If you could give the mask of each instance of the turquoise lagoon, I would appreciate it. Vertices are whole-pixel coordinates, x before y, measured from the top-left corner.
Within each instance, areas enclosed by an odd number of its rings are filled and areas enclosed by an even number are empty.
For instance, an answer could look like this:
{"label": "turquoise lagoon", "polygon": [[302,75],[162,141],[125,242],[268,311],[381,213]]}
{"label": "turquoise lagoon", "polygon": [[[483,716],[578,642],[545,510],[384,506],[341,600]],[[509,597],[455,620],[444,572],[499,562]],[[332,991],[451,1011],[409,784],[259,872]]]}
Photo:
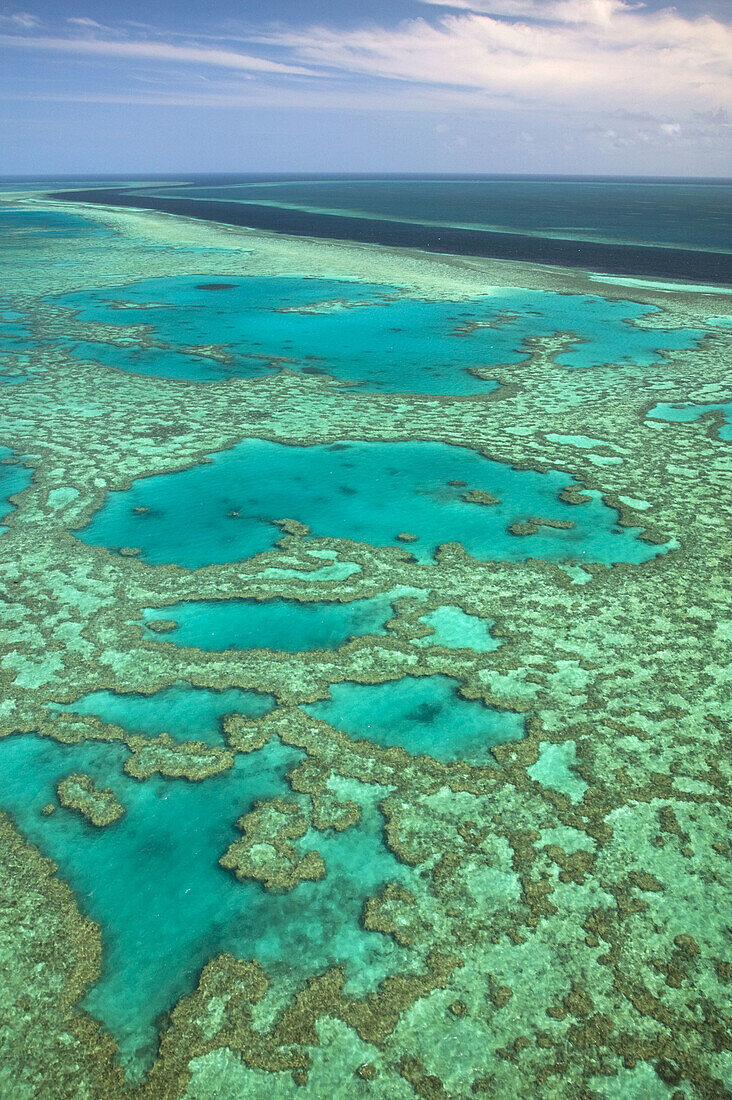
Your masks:
{"label": "turquoise lagoon", "polygon": [[[370,443],[360,441],[305,447],[289,446],[253,438],[184,471],[139,479],[126,491],[110,493],[104,505],[77,535],[87,543],[113,548],[140,547],[142,559],[154,564],[173,563],[190,568],[245,559],[272,548],[283,533],[274,521],[292,517],[307,525],[314,535],[403,547],[397,536],[407,532],[417,537],[407,548],[420,562],[429,562],[440,544],[457,541],[476,559],[516,561],[534,557],[557,561],[576,559],[603,563],[647,561],[661,549],[636,538],[639,528],[620,529],[616,512],[604,504],[597,492],[584,504],[572,505],[558,500],[558,492],[573,481],[567,474],[514,469],[466,448],[433,442]],[[575,526],[563,530],[541,527],[535,535],[511,535],[508,526],[533,517],[570,521]],[[462,499],[471,488],[488,491],[501,501],[495,505],[476,504]]]}
{"label": "turquoise lagoon", "polygon": [[329,699],[305,705],[303,709],[313,717],[323,720],[358,740],[367,740],[383,747],[399,746],[414,755],[428,754],[444,764],[464,760],[472,764],[494,764],[490,751],[492,746],[521,739],[524,734],[524,720],[519,714],[487,708],[480,700],[468,700],[458,694],[459,682],[442,674],[423,677],[410,677],[375,685],[347,682],[331,685]]}
{"label": "turquoise lagoon", "polygon": [[49,704],[54,711],[96,716],[106,723],[122,726],[126,731],[156,737],[165,731],[177,740],[201,741],[211,744],[222,744],[221,722],[224,716],[235,712],[251,718],[261,717],[273,708],[274,699],[268,694],[231,688],[220,691],[193,687],[185,682],[178,682],[150,695],[101,691],[90,693],[72,704]]}
{"label": "turquoise lagoon", "polygon": [[[314,277],[250,277],[229,280],[178,276],[150,279],[123,286],[71,293],[53,299],[54,303],[77,311],[80,320],[120,326],[120,336],[129,341],[125,325],[148,325],[155,347],[123,346],[95,341],[66,341],[73,354],[115,368],[158,377],[204,382],[234,377],[254,379],[285,368],[357,384],[369,392],[409,392],[465,396],[493,391],[498,385],[469,373],[471,367],[489,368],[519,362],[527,356],[526,339],[566,332],[570,345],[556,360],[566,367],[588,368],[612,362],[643,367],[659,359],[663,350],[693,347],[703,334],[694,330],[646,330],[628,322],[658,310],[650,306],[598,297],[508,288],[462,302],[410,299],[397,287]],[[206,358],[193,349],[215,344],[229,361]]]}
{"label": "turquoise lagoon", "polygon": [[174,629],[161,634],[148,629],[145,636],[206,650],[265,648],[293,652],[339,647],[356,636],[385,633],[385,622],[393,617],[391,592],[373,598],[342,603],[318,601],[308,602],[280,599],[258,600],[236,599],[201,601],[186,601],[159,608],[148,608],[143,611],[145,621],[166,620],[177,624]]}
{"label": "turquoise lagoon", "polygon": [[30,338],[31,334],[25,324],[25,315],[17,311],[4,308],[0,305],[0,353],[17,350],[24,350],[27,346],[26,342]]}
{"label": "turquoise lagoon", "polygon": [[[10,497],[28,487],[32,477],[32,471],[25,466],[4,461],[13,458],[13,453],[11,449],[0,446],[0,521],[15,507],[10,501]],[[0,534],[7,530],[6,526],[0,525]]]}
{"label": "turquoise lagoon", "polygon": [[[111,230],[94,221],[75,214],[49,210],[35,211],[7,208],[0,210],[0,235],[2,239],[2,249],[11,248],[24,251],[37,247],[46,250],[55,240],[66,239],[73,240],[82,237],[102,237],[111,235]],[[38,255],[27,258],[38,264]]]}
{"label": "turquoise lagoon", "polygon": [[[15,310],[4,308],[0,301],[0,383],[13,384],[26,381],[26,377],[16,374],[11,376],[2,372],[7,365],[6,354],[27,356],[28,352],[35,350],[38,346],[26,324],[26,316]],[[21,361],[27,363],[27,358]]]}
{"label": "turquoise lagoon", "polygon": [[432,633],[414,638],[411,643],[421,648],[436,645],[454,649],[466,648],[478,652],[490,652],[498,648],[503,643],[491,635],[490,629],[493,624],[492,620],[486,620],[478,616],[468,614],[459,607],[452,605],[443,605],[425,613],[418,621],[431,629]]}
{"label": "turquoise lagoon", "polygon": [[[383,844],[383,819],[376,805],[384,790],[352,784],[345,797],[356,797],[363,809],[360,823],[342,834],[314,833],[297,842],[303,851],[316,847],[324,858],[328,877],[317,883],[302,883],[288,894],[266,893],[258,883],[238,880],[217,862],[239,834],[233,823],[260,798],[292,796],[284,775],[303,755],[274,741],[258,752],[238,756],[230,771],[202,782],[153,778],[141,783],[122,774],[125,750],[112,744],[63,745],[31,735],[9,737],[0,743],[0,808],[12,814],[24,835],[58,863],[62,877],[72,885],[83,911],[100,924],[103,946],[103,974],[82,1003],[116,1038],[129,1075],[137,1078],[155,1056],[157,1018],[194,986],[202,965],[223,950],[245,959],[256,958],[271,974],[295,985],[335,964],[346,966],[349,992],[360,993],[375,987],[386,974],[403,967],[407,956],[389,937],[364,930],[359,919],[365,899],[391,880],[404,880],[408,873]],[[98,785],[111,787],[128,812],[114,825],[100,829],[87,824],[77,813],[61,808],[49,817],[41,814],[42,807],[55,800],[55,784],[73,770],[92,775]]]}
{"label": "turquoise lagoon", "polygon": [[683,422],[694,422],[706,414],[718,411],[724,413],[724,422],[719,428],[719,438],[728,441],[732,441],[732,402],[717,404],[675,403],[659,403],[646,414],[649,418],[678,423]]}

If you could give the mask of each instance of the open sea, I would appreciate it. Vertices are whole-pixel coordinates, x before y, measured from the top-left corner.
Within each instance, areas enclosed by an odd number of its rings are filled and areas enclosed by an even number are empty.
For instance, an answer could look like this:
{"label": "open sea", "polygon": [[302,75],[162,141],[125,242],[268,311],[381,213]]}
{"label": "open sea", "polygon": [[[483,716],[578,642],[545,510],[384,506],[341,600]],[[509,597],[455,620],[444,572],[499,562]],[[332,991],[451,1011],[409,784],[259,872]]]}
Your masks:
{"label": "open sea", "polygon": [[149,187],[117,188],[112,180],[102,189],[82,189],[75,200],[139,207],[275,232],[362,242],[429,251],[577,267],[613,273],[714,283],[732,283],[732,183],[727,180],[499,177],[313,177],[197,176]]}

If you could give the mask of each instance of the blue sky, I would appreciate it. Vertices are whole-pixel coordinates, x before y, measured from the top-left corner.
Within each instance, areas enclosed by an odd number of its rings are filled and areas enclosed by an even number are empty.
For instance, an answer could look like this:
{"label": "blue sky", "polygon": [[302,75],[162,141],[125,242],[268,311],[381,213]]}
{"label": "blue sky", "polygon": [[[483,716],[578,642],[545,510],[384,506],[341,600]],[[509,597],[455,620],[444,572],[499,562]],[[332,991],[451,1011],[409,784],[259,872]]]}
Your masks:
{"label": "blue sky", "polygon": [[732,5],[726,0],[681,0],[672,8],[653,0],[455,0],[451,5],[425,0],[143,0],[44,0],[26,7],[7,6],[0,0],[0,173],[153,173],[281,171],[533,172],[690,175],[731,175]]}

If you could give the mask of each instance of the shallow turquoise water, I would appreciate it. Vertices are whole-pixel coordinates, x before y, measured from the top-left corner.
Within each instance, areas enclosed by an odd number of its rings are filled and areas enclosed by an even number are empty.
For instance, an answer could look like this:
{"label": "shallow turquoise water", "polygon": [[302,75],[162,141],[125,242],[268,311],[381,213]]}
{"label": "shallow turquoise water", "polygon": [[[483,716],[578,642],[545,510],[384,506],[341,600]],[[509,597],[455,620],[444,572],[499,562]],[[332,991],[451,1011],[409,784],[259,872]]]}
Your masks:
{"label": "shallow turquoise water", "polygon": [[[13,452],[9,448],[0,446],[0,521],[15,507],[10,503],[9,499],[12,495],[20,492],[29,485],[32,477],[32,471],[24,466],[12,464],[3,464],[1,460],[12,458]],[[0,525],[0,534],[7,530],[7,526]]]}
{"label": "shallow turquoise water", "polygon": [[494,745],[521,739],[524,734],[524,720],[519,714],[487,708],[481,701],[464,699],[457,693],[458,681],[442,675],[411,677],[376,685],[365,685],[349,682],[331,685],[330,699],[305,705],[303,709],[312,716],[325,721],[356,739],[371,741],[383,747],[400,746],[414,755],[427,754],[444,763],[464,760],[474,764],[494,763],[489,749]]}
{"label": "shallow turquoise water", "polygon": [[[556,494],[573,479],[558,471],[541,474],[494,462],[469,449],[434,442],[372,443],[357,442],[297,448],[254,438],[213,456],[211,461],[180,472],[138,479],[128,491],[112,493],[87,527],[76,533],[86,542],[111,547],[134,546],[141,549],[143,559],[155,564],[173,562],[190,568],[248,558],[272,547],[282,534],[273,521],[290,517],[309,525],[314,535],[357,540],[378,545],[402,545],[421,561],[430,561],[439,544],[457,540],[473,556],[482,560],[573,559],[610,563],[647,561],[660,549],[637,539],[637,529],[617,528],[617,514],[596,495],[580,506],[563,503]],[[518,537],[507,532],[508,525],[534,516],[572,521],[576,525],[567,531],[541,527],[536,535]],[[491,507],[462,500],[463,493],[472,488],[488,490],[502,503]],[[419,539],[403,545],[395,536],[408,531]]]}
{"label": "shallow turquoise water", "polygon": [[16,247],[23,250],[36,246],[46,248],[49,242],[58,239],[72,239],[91,236],[100,237],[113,235],[110,230],[98,223],[84,218],[78,215],[57,211],[31,211],[19,209],[0,209],[0,230],[3,248]]}
{"label": "shallow turquoise water", "polygon": [[[291,794],[283,776],[303,755],[276,742],[255,753],[238,757],[231,771],[199,783],[152,778],[140,783],[122,774],[125,750],[109,743],[68,746],[26,735],[0,741],[0,808],[12,814],[24,835],[58,863],[61,875],[75,889],[81,909],[100,924],[103,942],[103,972],[82,1003],[114,1034],[132,1077],[151,1062],[155,1050],[157,1017],[194,986],[202,966],[215,954],[226,950],[243,959],[257,958],[270,972],[297,983],[333,964],[345,964],[353,993],[372,988],[406,956],[387,936],[366,932],[358,922],[365,898],[391,879],[403,879],[407,873],[382,844],[383,820],[377,808],[377,792],[360,787],[363,816],[359,825],[341,834],[316,834],[302,839],[303,850],[317,846],[326,862],[327,878],[318,883],[303,883],[287,895],[268,894],[257,883],[240,882],[217,861],[239,834],[233,823],[259,799]],[[128,813],[119,821],[103,830],[92,827],[72,811],[60,809],[47,818],[39,811],[55,797],[55,784],[72,770],[90,773],[100,785],[112,787]]]}
{"label": "shallow turquoise water", "polygon": [[[497,387],[468,373],[468,368],[520,362],[526,356],[525,339],[560,332],[574,334],[577,342],[556,360],[564,366],[585,368],[612,362],[645,366],[659,358],[658,350],[693,347],[702,334],[692,330],[647,331],[626,322],[656,310],[647,306],[595,297],[508,288],[464,302],[428,301],[399,297],[398,287],[306,277],[254,277],[230,280],[182,276],[146,280],[126,286],[65,294],[52,301],[77,311],[81,320],[118,325],[143,324],[152,326],[152,336],[163,348],[123,347],[97,342],[68,342],[73,354],[125,370],[167,378],[207,381],[230,377],[259,378],[284,367],[308,373],[325,374],[344,382],[359,383],[367,391],[433,393],[463,395],[489,392]],[[221,345],[232,357],[228,364],[181,352],[181,346]]]}
{"label": "shallow turquoise water", "polygon": [[419,618],[419,622],[433,629],[433,633],[413,639],[413,644],[420,647],[439,645],[448,648],[467,648],[479,652],[490,652],[500,647],[501,641],[492,637],[490,631],[493,621],[465,613],[459,606],[445,605],[434,609]]}
{"label": "shallow turquoise water", "polygon": [[709,412],[719,411],[723,412],[725,421],[719,428],[719,437],[724,440],[732,441],[732,402],[718,404],[704,404],[686,403],[682,404],[660,403],[648,412],[647,417],[674,422],[693,422]]}
{"label": "shallow turquoise water", "polygon": [[221,723],[223,716],[235,712],[252,718],[262,716],[273,708],[274,702],[270,695],[232,688],[221,691],[193,687],[181,681],[150,695],[120,694],[109,691],[92,692],[71,704],[52,704],[53,709],[84,715],[95,715],[104,722],[121,726],[129,731],[155,737],[164,732],[179,740],[203,741],[210,744],[222,744]]}
{"label": "shallow turquoise water", "polygon": [[27,353],[38,348],[38,342],[32,339],[31,333],[25,323],[25,315],[14,310],[4,308],[0,301],[0,383],[13,384],[27,380],[19,375],[9,375],[2,373],[8,364],[5,356],[9,354],[17,355]]}
{"label": "shallow turquoise water", "polygon": [[327,648],[336,648],[355,636],[385,633],[384,623],[393,616],[390,595],[382,594],[371,599],[353,601],[346,603],[322,602],[303,603],[295,600],[275,599],[263,601],[239,599],[202,601],[186,601],[160,608],[144,609],[145,620],[166,619],[178,622],[177,629],[162,634],[148,630],[145,636],[206,650],[266,648],[294,652]]}

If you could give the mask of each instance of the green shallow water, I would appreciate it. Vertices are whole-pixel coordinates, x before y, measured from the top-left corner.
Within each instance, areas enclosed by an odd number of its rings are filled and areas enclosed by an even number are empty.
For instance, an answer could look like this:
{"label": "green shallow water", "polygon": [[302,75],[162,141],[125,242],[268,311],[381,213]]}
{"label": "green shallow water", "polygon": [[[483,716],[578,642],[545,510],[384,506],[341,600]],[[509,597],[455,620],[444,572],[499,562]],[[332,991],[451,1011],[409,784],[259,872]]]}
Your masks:
{"label": "green shallow water", "polygon": [[494,762],[490,752],[492,746],[521,739],[524,734],[524,721],[520,715],[487,707],[480,701],[466,699],[458,694],[459,682],[442,674],[425,677],[410,677],[375,685],[365,685],[349,682],[331,685],[329,699],[306,705],[302,708],[312,716],[325,721],[358,740],[367,740],[384,747],[399,746],[414,755],[427,754],[444,763],[464,760],[474,764],[489,764]]}
{"label": "green shallow water", "polygon": [[318,601],[309,603],[292,600],[274,599],[261,601],[240,599],[203,601],[186,601],[160,608],[144,609],[144,617],[147,622],[164,619],[176,623],[176,628],[163,634],[147,629],[145,636],[206,650],[265,648],[293,652],[338,647],[357,635],[384,634],[386,621],[392,617],[391,595],[386,593],[374,598],[343,603]]}
{"label": "green shallow water", "polygon": [[[376,392],[411,392],[460,395],[487,393],[498,384],[475,377],[468,369],[520,362],[527,355],[525,340],[567,332],[572,346],[557,356],[559,364],[586,369],[610,362],[646,366],[660,357],[659,349],[692,348],[703,334],[694,330],[645,330],[628,322],[655,311],[653,307],[592,296],[506,288],[464,302],[432,301],[403,297],[398,287],[309,277],[255,277],[227,280],[178,276],[150,279],[124,286],[71,293],[51,300],[76,311],[80,320],[121,326],[120,337],[129,340],[128,325],[149,325],[157,346],[147,348],[141,340],[126,347],[98,341],[65,341],[74,355],[120,369],[171,379],[214,381],[229,377],[258,378],[283,368],[328,376]],[[194,353],[204,344],[221,347],[230,361],[222,362]]]}
{"label": "green shallow water", "polygon": [[[122,1058],[131,1077],[138,1077],[155,1055],[157,1018],[194,986],[202,965],[224,950],[244,959],[256,958],[271,974],[296,984],[336,963],[345,965],[351,993],[371,989],[406,956],[388,937],[365,931],[358,921],[365,899],[389,880],[404,879],[407,873],[382,843],[383,819],[377,808],[377,795],[369,788],[361,788],[361,823],[342,834],[316,834],[302,839],[303,851],[316,846],[326,863],[327,877],[318,883],[302,883],[288,894],[266,893],[258,883],[238,880],[218,865],[219,858],[239,835],[233,824],[258,799],[292,795],[283,776],[303,755],[276,742],[237,760],[230,771],[200,783],[152,778],[140,783],[122,774],[125,749],[102,743],[68,746],[26,734],[0,741],[0,808],[11,813],[26,837],[57,862],[62,876],[74,887],[82,910],[101,925],[104,964],[99,982],[88,992],[83,1005],[106,1025],[120,1045]],[[40,810],[55,798],[55,784],[73,770],[91,774],[99,786],[110,786],[128,812],[113,825],[99,830],[64,808],[44,817]]]}
{"label": "green shallow water", "polygon": [[[617,527],[617,513],[605,505],[596,492],[585,504],[571,505],[558,500],[558,493],[573,480],[557,470],[542,474],[492,461],[469,449],[433,442],[373,443],[355,442],[297,448],[252,438],[211,457],[211,461],[180,472],[139,479],[127,491],[112,493],[78,537],[97,546],[139,548],[143,559],[152,563],[174,563],[191,568],[248,558],[273,546],[283,533],[274,521],[292,517],[309,526],[314,535],[405,547],[421,561],[428,562],[440,544],[456,541],[471,555],[481,560],[572,559],[602,562],[644,562],[662,549],[637,539],[638,529]],[[511,535],[508,526],[535,517],[573,522],[571,530],[540,527],[536,535]],[[501,502],[490,506],[464,501],[463,496],[470,489],[486,490]],[[418,540],[403,544],[396,536],[411,532]]]}
{"label": "green shallow water", "polygon": [[220,691],[197,688],[183,682],[179,682],[149,695],[103,691],[90,693],[70,705],[50,704],[57,711],[96,716],[106,723],[122,726],[128,731],[154,737],[164,732],[179,740],[203,741],[209,744],[222,744],[221,721],[226,714],[237,712],[251,718],[262,716],[272,709],[274,701],[270,695],[233,688]]}

